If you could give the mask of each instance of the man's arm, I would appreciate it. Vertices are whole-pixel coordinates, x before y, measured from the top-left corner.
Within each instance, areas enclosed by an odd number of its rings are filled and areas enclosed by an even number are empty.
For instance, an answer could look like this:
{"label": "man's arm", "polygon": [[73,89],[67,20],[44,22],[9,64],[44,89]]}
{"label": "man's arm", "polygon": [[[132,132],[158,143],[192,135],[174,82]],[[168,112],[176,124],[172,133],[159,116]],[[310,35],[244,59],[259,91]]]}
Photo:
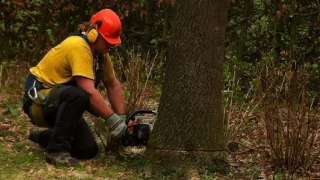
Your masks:
{"label": "man's arm", "polygon": [[79,76],[75,77],[75,79],[78,86],[88,93],[90,97],[90,105],[93,111],[105,119],[109,118],[114,112],[112,110],[106,103],[104,99],[100,93],[94,86],[94,81],[90,79]]}
{"label": "man's arm", "polygon": [[102,96],[99,92],[94,86],[94,82],[93,80],[78,76],[79,77],[75,77],[75,80],[78,86],[88,93],[90,97],[90,101],[91,107],[95,112],[103,118],[106,119],[106,125],[111,129],[110,133],[112,138],[113,137],[118,138],[122,137],[125,132],[127,128],[127,126],[125,120],[111,110],[111,108],[107,105]]}
{"label": "man's arm", "polygon": [[127,113],[125,111],[124,94],[124,91],[122,86],[120,82],[117,78],[112,79],[114,80],[108,81],[104,81],[104,84],[107,89],[107,94],[110,101],[112,107],[114,111],[118,114],[123,114]]}
{"label": "man's arm", "polygon": [[123,88],[120,82],[117,78],[115,74],[112,62],[108,53],[107,55],[106,53],[102,67],[103,71],[103,81],[104,85],[107,89],[107,92],[108,98],[114,111],[119,114],[124,114],[126,113],[125,106],[124,93]]}

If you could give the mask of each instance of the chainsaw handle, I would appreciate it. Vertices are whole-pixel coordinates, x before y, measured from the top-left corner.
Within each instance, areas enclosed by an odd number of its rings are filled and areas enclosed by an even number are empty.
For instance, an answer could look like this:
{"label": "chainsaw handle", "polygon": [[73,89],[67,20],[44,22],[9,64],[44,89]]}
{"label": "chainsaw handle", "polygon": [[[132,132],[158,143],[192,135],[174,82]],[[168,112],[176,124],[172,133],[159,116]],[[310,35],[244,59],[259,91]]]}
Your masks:
{"label": "chainsaw handle", "polygon": [[150,110],[139,110],[137,111],[136,111],[132,113],[129,114],[127,119],[126,122],[127,123],[132,120],[135,121],[135,116],[139,114],[151,114],[156,115],[156,113]]}

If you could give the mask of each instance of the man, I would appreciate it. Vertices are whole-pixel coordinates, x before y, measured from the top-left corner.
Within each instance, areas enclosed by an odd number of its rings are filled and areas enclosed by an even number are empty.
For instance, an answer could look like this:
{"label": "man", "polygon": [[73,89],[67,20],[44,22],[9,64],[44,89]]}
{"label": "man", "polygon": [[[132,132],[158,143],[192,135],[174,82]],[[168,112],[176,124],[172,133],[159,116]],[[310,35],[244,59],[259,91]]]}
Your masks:
{"label": "man", "polygon": [[[29,139],[39,144],[46,149],[46,158],[49,163],[58,164],[64,164],[68,165],[77,163],[77,159],[88,159],[93,157],[98,153],[98,148],[93,135],[88,126],[82,117],[83,112],[87,110],[92,113],[105,119],[106,126],[110,129],[110,133],[113,139],[120,139],[127,128],[124,116],[125,112],[123,90],[121,84],[116,78],[110,58],[108,54],[110,47],[117,46],[121,43],[120,35],[121,29],[121,21],[117,14],[110,9],[103,9],[92,16],[90,20],[90,27],[77,35],[73,35],[67,38],[58,45],[50,50],[36,66],[30,69],[30,74],[27,78],[24,98],[23,109],[35,125],[48,127],[48,129],[40,132],[31,132]],[[107,92],[111,107],[108,106],[96,87],[101,79],[107,90]]]}

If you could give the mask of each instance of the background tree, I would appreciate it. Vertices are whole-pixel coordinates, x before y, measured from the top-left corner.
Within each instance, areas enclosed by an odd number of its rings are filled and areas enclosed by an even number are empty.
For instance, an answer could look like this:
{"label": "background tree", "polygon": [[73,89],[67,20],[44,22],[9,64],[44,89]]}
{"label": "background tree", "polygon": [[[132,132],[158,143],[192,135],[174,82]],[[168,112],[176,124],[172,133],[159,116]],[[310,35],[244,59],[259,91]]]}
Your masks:
{"label": "background tree", "polygon": [[225,29],[227,22],[228,1],[203,1],[193,0],[181,1],[176,1],[176,14],[173,29],[173,36],[170,45],[168,59],[166,66],[166,76],[160,101],[159,115],[149,146],[149,152],[162,156],[163,151],[169,158],[177,156],[170,156],[183,151],[197,154],[197,160],[200,154],[205,158],[214,159],[219,158],[216,152],[220,152],[224,150],[225,139],[224,134],[223,111],[223,99],[222,95],[223,85],[223,72],[224,50]]}

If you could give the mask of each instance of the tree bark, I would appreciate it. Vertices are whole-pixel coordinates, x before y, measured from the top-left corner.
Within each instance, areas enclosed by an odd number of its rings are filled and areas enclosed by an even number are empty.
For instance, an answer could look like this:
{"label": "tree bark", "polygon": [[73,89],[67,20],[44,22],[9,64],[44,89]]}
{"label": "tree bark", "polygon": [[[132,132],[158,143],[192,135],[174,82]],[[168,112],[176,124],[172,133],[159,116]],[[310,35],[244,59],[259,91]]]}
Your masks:
{"label": "tree bark", "polygon": [[148,147],[148,154],[168,154],[168,152],[174,152],[175,156],[181,152],[189,152],[205,154],[205,156],[224,151],[225,142],[223,116],[223,71],[225,30],[227,22],[227,13],[229,6],[229,0],[176,0],[176,13],[171,41],[169,45],[169,55],[166,67],[166,75],[160,100],[159,113]]}

